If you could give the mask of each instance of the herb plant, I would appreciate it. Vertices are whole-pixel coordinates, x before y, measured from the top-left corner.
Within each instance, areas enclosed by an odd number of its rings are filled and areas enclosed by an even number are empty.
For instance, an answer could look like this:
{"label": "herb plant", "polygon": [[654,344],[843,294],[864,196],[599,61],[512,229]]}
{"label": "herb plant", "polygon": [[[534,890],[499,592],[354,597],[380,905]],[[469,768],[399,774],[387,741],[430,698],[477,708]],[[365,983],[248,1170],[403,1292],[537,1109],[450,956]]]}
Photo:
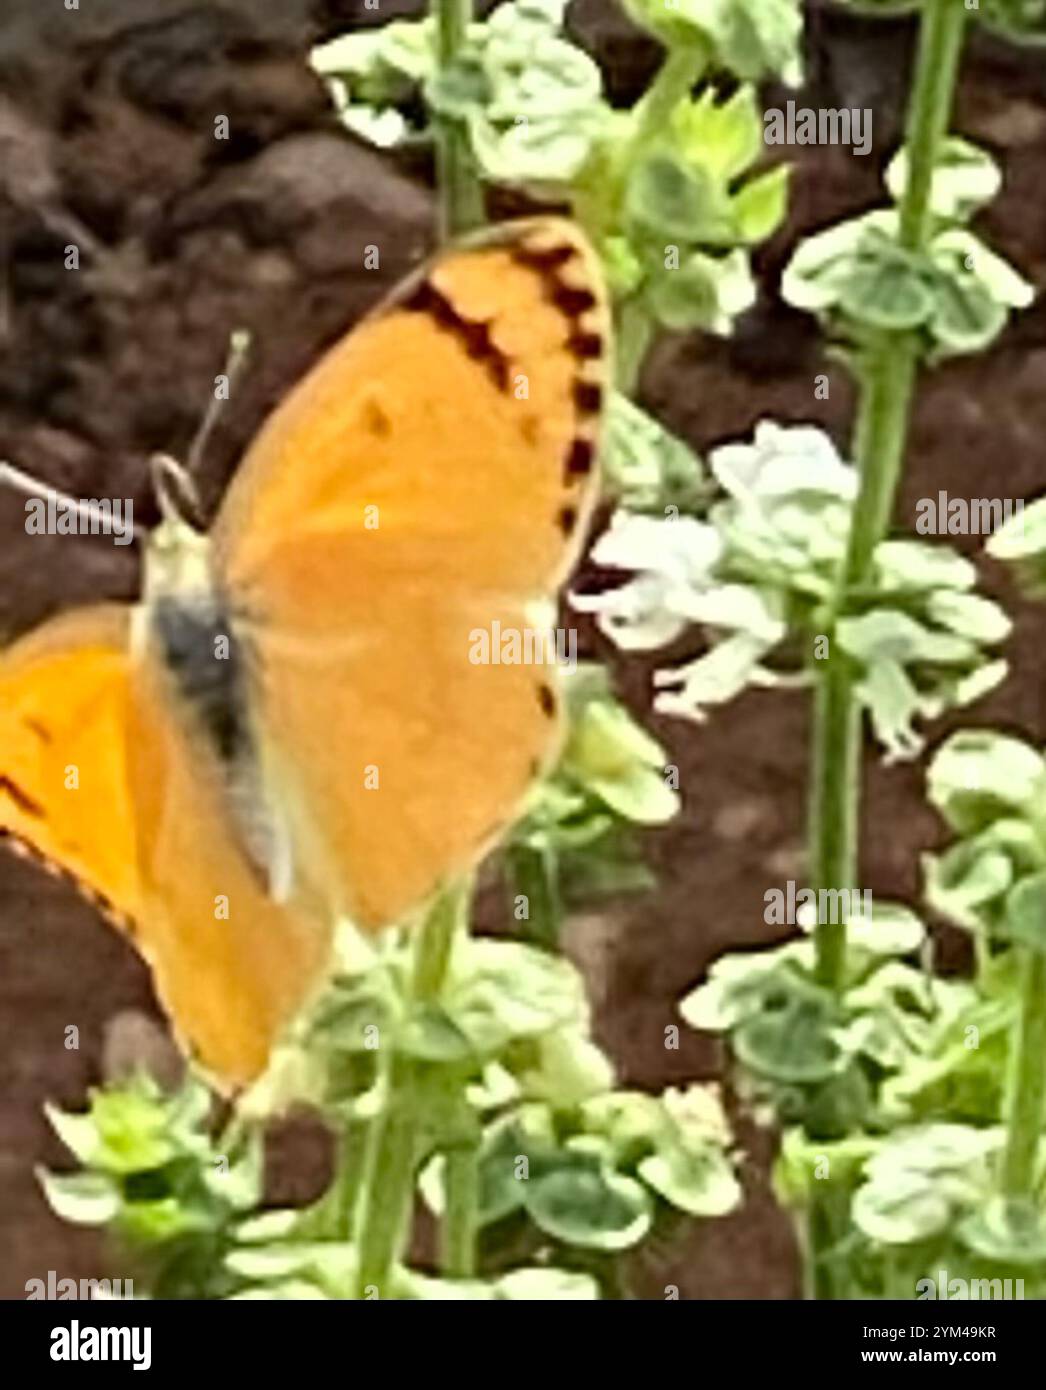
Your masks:
{"label": "herb plant", "polygon": [[[799,0],[627,0],[627,13],[665,49],[651,87],[625,111],[607,102],[598,65],[566,32],[564,0],[506,0],[477,23],[466,0],[435,0],[430,16],[336,38],[313,53],[345,128],[380,148],[433,150],[442,236],[480,225],[491,186],[574,215],[600,254],[615,305],[617,389],[607,419],[602,466],[612,514],[589,557],[617,578],[571,600],[626,657],[698,636],[701,654],[655,672],[654,710],[702,726],[746,687],[803,688],[812,703],[806,878],[813,899],[796,938],[765,951],[723,957],[679,1006],[686,1024],[728,1039],[740,1098],[782,1131],[777,1192],[801,1222],[808,1291],[814,1298],[909,1297],[944,1264],[960,1278],[1020,1278],[1046,1292],[1042,1135],[1046,1092],[1046,753],[1016,737],[986,730],[953,734],[929,761],[928,794],[952,840],[925,864],[925,906],[971,936],[969,974],[939,976],[923,915],[901,902],[864,909],[859,895],[861,752],[865,728],[888,760],[921,756],[940,716],[968,707],[1006,678],[1007,613],[978,589],[978,569],[948,544],[890,532],[919,378],[948,358],[986,351],[1034,292],[970,225],[999,190],[1002,173],[988,153],[949,129],[967,26],[979,21],[1021,43],[1046,39],[1046,10],[1039,0],[867,0],[851,9],[917,16],[919,37],[904,144],[887,165],[881,207],[807,237],[794,252],[780,287],[790,305],[814,315],[857,388],[856,418],[846,456],[820,430],[768,421],[701,461],[633,399],[646,351],[662,329],[727,334],[756,295],[749,253],[783,222],[788,165],[765,168],[758,83],[799,81]],[[232,1135],[217,1137],[199,1085],[168,1098],[144,1081],[95,1096],[87,1116],[52,1116],[84,1172],[43,1179],[51,1203],[66,1218],[105,1224],[150,1256],[155,1288],[235,1297],[582,1298],[629,1292],[620,1257],[673,1215],[711,1221],[740,1204],[739,1157],[716,1089],[695,1084],[654,1096],[616,1086],[612,1066],[593,1040],[582,977],[556,950],[565,916],[598,891],[650,888],[635,827],[663,825],[678,809],[678,782],[662,748],[614,698],[605,670],[588,664],[571,676],[571,730],[564,755],[496,856],[514,938],[478,939],[468,931],[474,884],[457,884],[434,904],[412,938],[393,930],[373,945],[346,931],[336,980],[237,1117]],[[312,1208],[260,1213],[259,1119],[290,1095],[319,1105],[338,1139],[331,1189]],[[987,549],[1039,594],[1046,591],[1046,499],[992,537]],[[437,1220],[439,1253],[424,1260],[410,1242],[419,1203]],[[213,1177],[216,1147],[234,1149],[228,1172]]]}

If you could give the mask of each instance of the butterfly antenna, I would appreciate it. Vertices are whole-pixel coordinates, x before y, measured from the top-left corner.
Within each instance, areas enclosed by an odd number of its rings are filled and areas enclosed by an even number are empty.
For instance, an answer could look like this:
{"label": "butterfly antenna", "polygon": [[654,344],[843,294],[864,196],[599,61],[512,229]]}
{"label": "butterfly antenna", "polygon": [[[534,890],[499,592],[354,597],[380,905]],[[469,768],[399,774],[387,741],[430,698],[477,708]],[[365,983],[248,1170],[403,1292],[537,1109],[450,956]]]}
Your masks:
{"label": "butterfly antenna", "polygon": [[[110,520],[104,509],[91,501],[76,498],[17,468],[5,461],[0,461],[0,485],[10,487],[29,496],[49,499],[89,521],[104,525]],[[148,533],[142,528],[132,523],[131,532],[134,539],[140,541]]]}
{"label": "butterfly antenna", "polygon": [[155,494],[163,521],[175,525],[188,525],[192,530],[203,531],[205,527],[203,511],[195,483],[187,469],[169,455],[157,454],[150,457],[150,466]]}
{"label": "butterfly antenna", "polygon": [[186,464],[186,472],[193,477],[197,476],[200,463],[217,421],[223,402],[228,399],[243,370],[250,344],[250,335],[247,330],[238,329],[231,332],[224,370],[225,394],[219,394],[217,388],[209,402],[203,418],[189,449]]}

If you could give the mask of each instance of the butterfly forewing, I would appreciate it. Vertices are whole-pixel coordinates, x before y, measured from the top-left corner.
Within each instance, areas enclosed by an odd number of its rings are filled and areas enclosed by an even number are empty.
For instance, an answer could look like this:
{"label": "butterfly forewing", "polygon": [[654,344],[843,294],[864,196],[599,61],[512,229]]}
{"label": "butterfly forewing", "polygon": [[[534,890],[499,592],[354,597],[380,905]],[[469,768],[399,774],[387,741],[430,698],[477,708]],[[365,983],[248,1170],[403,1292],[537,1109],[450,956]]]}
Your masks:
{"label": "butterfly forewing", "polygon": [[[445,254],[331,350],[266,422],[234,479],[215,530],[220,570],[233,593],[267,622],[327,627],[336,622],[342,586],[416,579],[441,589],[521,595],[548,591],[563,575],[592,502],[596,440],[605,366],[607,316],[599,274],[591,253],[569,224],[550,220],[518,224],[473,248]],[[311,547],[333,537],[337,545],[313,554]]]}
{"label": "butterfly forewing", "polygon": [[[328,354],[265,425],[234,481],[216,529],[219,572],[254,658],[260,716],[282,793],[298,811],[298,837],[319,860],[337,901],[366,926],[388,922],[472,862],[516,813],[528,785],[556,750],[559,726],[555,667],[527,641],[549,621],[533,604],[550,597],[569,566],[591,508],[606,347],[606,307],[595,259],[570,225],[550,219],[511,225],[489,239],[446,253]],[[490,636],[486,659],[477,634]]]}

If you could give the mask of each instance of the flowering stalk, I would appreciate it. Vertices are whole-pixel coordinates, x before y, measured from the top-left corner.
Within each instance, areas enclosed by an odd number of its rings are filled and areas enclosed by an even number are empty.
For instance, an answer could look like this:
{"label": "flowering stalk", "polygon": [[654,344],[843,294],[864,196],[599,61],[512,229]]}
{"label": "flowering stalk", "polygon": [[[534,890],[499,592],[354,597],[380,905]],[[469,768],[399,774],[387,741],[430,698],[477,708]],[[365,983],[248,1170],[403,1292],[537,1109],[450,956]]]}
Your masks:
{"label": "flowering stalk", "polygon": [[[854,455],[860,480],[845,560],[839,574],[833,611],[844,608],[848,594],[869,581],[876,548],[887,533],[903,462],[919,359],[919,342],[912,333],[881,333],[862,356]],[[815,710],[809,822],[810,873],[814,890],[855,887],[858,857],[857,834],[860,791],[860,714],[851,670],[837,654],[820,671]],[[966,10],[954,0],[926,0],[922,15],[916,71],[907,129],[909,175],[900,208],[900,243],[910,252],[925,251],[932,224],[931,199],[933,176],[948,126],[959,69]],[[847,1214],[827,1185],[811,1199],[809,1234],[812,1296],[819,1298],[845,1297],[833,1276],[830,1252],[845,1234]],[[815,935],[817,974],[822,984],[838,992],[844,985],[846,960],[846,924],[819,923]]]}

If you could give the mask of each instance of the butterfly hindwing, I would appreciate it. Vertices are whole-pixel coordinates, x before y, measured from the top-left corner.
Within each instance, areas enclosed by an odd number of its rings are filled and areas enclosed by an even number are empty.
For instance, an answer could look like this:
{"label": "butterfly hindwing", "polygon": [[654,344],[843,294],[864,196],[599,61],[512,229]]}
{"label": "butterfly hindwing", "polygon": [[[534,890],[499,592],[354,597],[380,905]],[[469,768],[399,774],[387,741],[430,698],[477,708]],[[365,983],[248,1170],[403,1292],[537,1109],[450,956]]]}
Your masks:
{"label": "butterfly hindwing", "polygon": [[153,652],[132,642],[133,609],[116,605],[77,610],[44,625],[0,655],[0,835],[51,870],[70,878],[97,907],[127,930],[153,970],[157,992],[180,1034],[208,1070],[224,1084],[243,1084],[262,1071],[274,1040],[322,972],[327,946],[326,919],[274,904],[241,846],[225,805],[221,768]]}
{"label": "butterfly hindwing", "polygon": [[203,1064],[224,1082],[246,1083],[263,1071],[276,1038],[325,974],[332,928],[328,915],[312,910],[303,892],[290,904],[274,899],[267,876],[251,858],[229,801],[227,778],[195,710],[180,700],[170,673],[148,644],[135,663],[129,726],[129,777],[138,825],[145,914],[138,944],[154,969],[160,997]]}
{"label": "butterfly hindwing", "polygon": [[135,821],[127,780],[125,733],[129,709],[129,609],[115,604],[78,610],[50,621],[0,653],[0,832],[14,848],[37,859],[52,872],[68,875],[105,914],[126,925],[142,915]]}

